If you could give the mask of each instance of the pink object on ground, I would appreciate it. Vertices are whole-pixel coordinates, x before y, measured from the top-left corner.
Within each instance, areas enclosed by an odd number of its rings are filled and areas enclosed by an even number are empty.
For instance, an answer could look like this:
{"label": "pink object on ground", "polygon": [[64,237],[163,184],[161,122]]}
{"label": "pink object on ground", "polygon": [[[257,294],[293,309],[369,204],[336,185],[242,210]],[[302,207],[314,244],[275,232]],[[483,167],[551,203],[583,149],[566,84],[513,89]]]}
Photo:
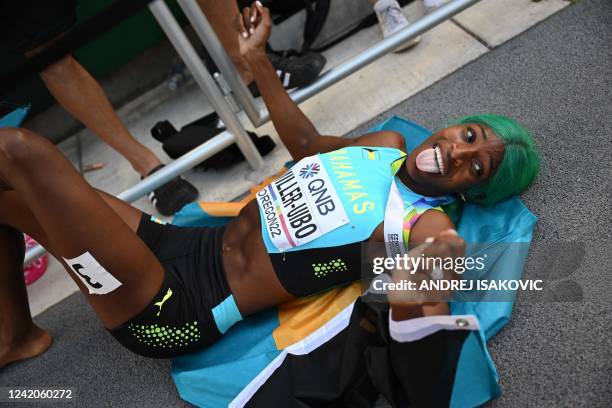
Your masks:
{"label": "pink object on ground", "polygon": [[[46,254],[41,257],[35,260],[26,266],[24,266],[24,272],[25,282],[27,286],[33,283],[43,276],[47,269],[48,263],[48,257]],[[33,247],[37,245],[37,242],[32,238],[26,234],[24,234],[26,250]]]}

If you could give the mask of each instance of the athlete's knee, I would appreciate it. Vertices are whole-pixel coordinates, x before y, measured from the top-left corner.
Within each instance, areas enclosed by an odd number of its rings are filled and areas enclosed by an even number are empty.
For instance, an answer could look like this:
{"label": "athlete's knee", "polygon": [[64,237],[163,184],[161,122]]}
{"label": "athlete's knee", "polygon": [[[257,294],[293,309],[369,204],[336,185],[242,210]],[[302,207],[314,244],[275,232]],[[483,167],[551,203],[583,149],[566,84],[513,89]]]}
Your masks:
{"label": "athlete's knee", "polygon": [[11,157],[14,150],[16,150],[18,145],[22,144],[25,139],[25,135],[23,129],[15,128],[2,128],[0,131],[0,151],[5,158]]}
{"label": "athlete's knee", "polygon": [[50,143],[45,139],[28,130],[19,128],[4,128],[0,130],[0,151],[4,159],[13,162],[25,163],[40,159],[43,152],[49,148]]}

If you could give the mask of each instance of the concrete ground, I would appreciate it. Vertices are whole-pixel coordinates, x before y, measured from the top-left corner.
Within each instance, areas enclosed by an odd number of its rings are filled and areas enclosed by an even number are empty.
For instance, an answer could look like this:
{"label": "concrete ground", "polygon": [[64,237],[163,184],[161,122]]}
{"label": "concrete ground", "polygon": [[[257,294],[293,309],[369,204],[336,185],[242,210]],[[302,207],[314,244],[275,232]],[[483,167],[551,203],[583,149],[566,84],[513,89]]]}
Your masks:
{"label": "concrete ground", "polygon": [[[525,19],[535,16],[542,6],[560,5],[552,11],[533,20],[529,26],[566,5],[545,0],[539,3],[486,0],[473,9],[429,33],[411,56],[388,56],[378,62],[392,74],[381,79],[372,66],[302,105],[318,126],[331,133],[343,134],[357,127],[352,136],[391,114],[400,114],[432,128],[441,127],[452,118],[475,112],[491,111],[518,117],[534,132],[545,162],[538,182],[523,196],[527,205],[540,219],[535,233],[533,250],[525,271],[527,278],[547,273],[563,281],[557,270],[545,271],[535,254],[551,242],[571,242],[586,244],[586,253],[579,266],[566,280],[574,280],[582,289],[582,300],[574,302],[532,302],[520,295],[512,321],[491,343],[491,352],[499,371],[503,394],[492,406],[609,406],[611,389],[610,328],[612,314],[610,284],[605,275],[612,245],[610,226],[610,143],[612,40],[612,5],[607,0],[586,0],[563,11],[499,47],[501,31],[513,29],[512,12],[503,13],[492,26],[479,19],[481,13],[499,13],[503,5],[513,3]],[[76,293],[40,314],[34,320],[55,335],[55,345],[42,357],[10,366],[0,372],[0,385],[75,387],[81,405],[182,406],[169,375],[169,362],[137,358],[121,348],[104,332],[81,296]],[[234,191],[217,191],[201,174],[187,175],[212,188],[203,191],[216,198],[231,198]],[[437,45],[436,52],[451,59],[444,61],[446,72],[420,54]],[[30,297],[44,297],[45,277],[30,288]],[[359,84],[357,91],[372,96],[359,106],[348,102],[359,100],[359,93],[341,100]],[[185,90],[180,99],[193,104],[205,103]],[[396,87],[415,95],[405,100],[394,93]],[[276,149],[273,161],[280,163],[286,157],[283,149]],[[119,180],[116,192],[131,185],[129,180]],[[113,173],[96,174],[99,180],[113,180]],[[244,175],[236,189],[255,180]],[[244,167],[224,176],[246,174],[249,170]],[[459,51],[443,41],[460,41]],[[50,304],[50,298],[36,306],[42,311]],[[334,100],[334,118],[327,116]],[[185,113],[177,124],[190,120]],[[178,105],[173,113],[180,115],[183,111]],[[424,74],[428,81],[419,81]],[[367,123],[362,120],[375,117]]]}

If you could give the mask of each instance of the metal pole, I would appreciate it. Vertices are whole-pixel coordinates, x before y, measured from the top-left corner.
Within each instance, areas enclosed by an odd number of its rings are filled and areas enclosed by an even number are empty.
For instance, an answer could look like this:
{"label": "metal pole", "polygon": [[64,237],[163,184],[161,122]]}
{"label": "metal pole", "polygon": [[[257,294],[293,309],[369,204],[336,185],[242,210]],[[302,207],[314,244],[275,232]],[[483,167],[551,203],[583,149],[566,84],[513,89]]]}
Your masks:
{"label": "metal pole", "polygon": [[178,159],[170,163],[133,186],[119,194],[117,198],[127,202],[132,202],[144,196],[159,187],[163,185],[175,177],[191,169],[206,159],[211,157],[236,141],[236,136],[228,131],[224,131],[182,156]]}
{"label": "metal pole", "polygon": [[149,4],[149,8],[174,47],[192,74],[197,83],[206,95],[226,127],[228,131],[236,135],[236,143],[249,163],[255,170],[263,167],[263,159],[245,131],[242,125],[226,101],[224,97],[181,28],[163,0],[157,0]]}
{"label": "metal pole", "polygon": [[[120,194],[116,197],[127,202],[132,202],[144,196],[175,177],[194,167],[201,162],[219,152],[236,141],[235,135],[225,131],[192,150],[175,161],[169,164]],[[42,255],[47,251],[39,245],[28,250],[25,257],[24,264],[26,265]]]}
{"label": "metal pole", "polygon": [[228,54],[218,38],[213,28],[195,0],[178,0],[178,3],[183,10],[204,46],[219,69],[222,76],[232,90],[232,94],[242,107],[252,123],[257,123],[261,114],[261,110],[247,87],[242,80],[238,72]]}

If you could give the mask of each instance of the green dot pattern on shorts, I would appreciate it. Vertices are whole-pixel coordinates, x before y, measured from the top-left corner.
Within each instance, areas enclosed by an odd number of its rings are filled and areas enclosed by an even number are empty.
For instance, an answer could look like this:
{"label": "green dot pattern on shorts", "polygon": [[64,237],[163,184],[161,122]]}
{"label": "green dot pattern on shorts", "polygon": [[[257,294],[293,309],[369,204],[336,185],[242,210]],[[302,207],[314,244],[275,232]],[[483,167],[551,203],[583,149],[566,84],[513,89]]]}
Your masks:
{"label": "green dot pattern on shorts", "polygon": [[325,263],[316,263],[312,264],[312,269],[313,267],[314,274],[317,278],[321,278],[332,272],[337,272],[346,271],[348,268],[346,264],[343,260],[339,259],[335,259]]}
{"label": "green dot pattern on shorts", "polygon": [[153,348],[177,348],[187,346],[200,340],[200,335],[197,321],[195,321],[187,323],[180,327],[168,326],[155,324],[149,325],[133,324],[129,324],[128,328],[137,341]]}

